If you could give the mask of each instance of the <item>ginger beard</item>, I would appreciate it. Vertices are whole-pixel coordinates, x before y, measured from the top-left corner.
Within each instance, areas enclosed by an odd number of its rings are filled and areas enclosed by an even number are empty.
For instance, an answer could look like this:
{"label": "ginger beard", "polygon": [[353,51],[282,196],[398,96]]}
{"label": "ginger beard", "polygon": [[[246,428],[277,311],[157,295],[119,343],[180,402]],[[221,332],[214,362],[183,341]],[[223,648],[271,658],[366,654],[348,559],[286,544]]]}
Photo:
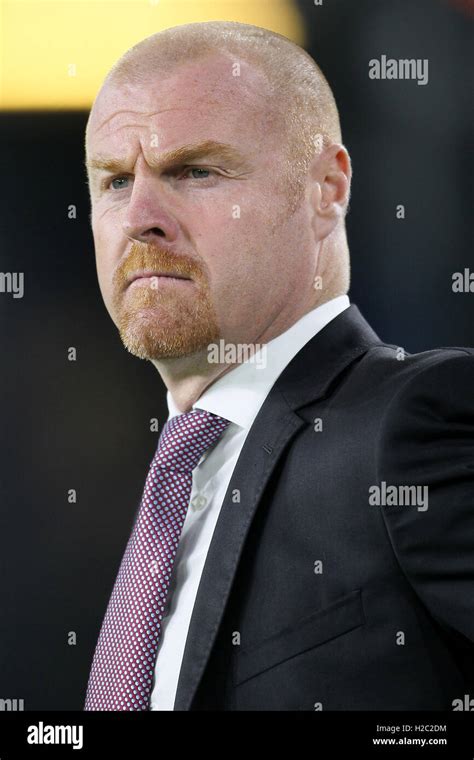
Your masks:
{"label": "ginger beard", "polygon": [[[209,286],[205,274],[197,262],[162,249],[156,246],[134,241],[128,257],[118,268],[113,277],[113,294],[112,299],[114,320],[125,348],[134,355],[142,359],[155,360],[184,357],[207,349],[209,344],[217,342],[220,337],[215,310],[212,303]],[[145,270],[165,273],[172,272],[184,277],[191,277],[191,282],[158,281],[157,277],[132,285],[128,285],[128,278],[135,270]]]}

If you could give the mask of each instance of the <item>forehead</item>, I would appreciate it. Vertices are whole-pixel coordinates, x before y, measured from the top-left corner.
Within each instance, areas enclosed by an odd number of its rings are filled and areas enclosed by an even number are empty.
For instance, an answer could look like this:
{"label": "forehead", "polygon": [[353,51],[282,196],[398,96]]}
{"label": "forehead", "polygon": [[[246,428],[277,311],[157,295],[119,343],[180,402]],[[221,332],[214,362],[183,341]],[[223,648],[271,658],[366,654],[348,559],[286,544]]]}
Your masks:
{"label": "forehead", "polygon": [[276,131],[277,116],[269,96],[269,86],[265,75],[253,65],[240,59],[221,53],[166,69],[166,64],[141,84],[123,83],[107,83],[100,92],[92,109],[87,132],[87,153],[104,150],[132,150],[141,143],[144,149],[147,143],[167,150],[182,144],[211,139],[253,146],[257,151],[263,138],[267,143],[271,140],[271,131]]}

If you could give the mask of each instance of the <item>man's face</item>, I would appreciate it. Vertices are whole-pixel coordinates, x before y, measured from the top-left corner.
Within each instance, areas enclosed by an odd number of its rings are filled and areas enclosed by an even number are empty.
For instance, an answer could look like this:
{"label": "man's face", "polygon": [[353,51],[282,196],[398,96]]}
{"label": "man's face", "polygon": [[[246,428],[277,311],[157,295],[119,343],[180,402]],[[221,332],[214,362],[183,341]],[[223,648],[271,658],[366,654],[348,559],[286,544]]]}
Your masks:
{"label": "man's face", "polygon": [[[88,164],[101,157],[116,159],[117,165],[106,169],[90,167],[92,222],[99,284],[107,308],[127,348],[137,356],[155,360],[188,356],[207,349],[208,344],[222,338],[229,343],[256,343],[278,334],[296,319],[312,291],[315,263],[309,240],[308,210],[305,202],[290,213],[291,200],[284,180],[286,169],[280,122],[268,105],[266,80],[260,72],[241,61],[240,76],[233,76],[233,61],[220,54],[155,75],[145,86],[106,85],[95,102],[89,123],[87,149]],[[185,147],[201,146],[201,154],[177,152]],[[211,145],[215,142],[229,147],[223,150]],[[177,274],[181,279],[157,274]],[[130,281],[142,272],[149,275]]]}

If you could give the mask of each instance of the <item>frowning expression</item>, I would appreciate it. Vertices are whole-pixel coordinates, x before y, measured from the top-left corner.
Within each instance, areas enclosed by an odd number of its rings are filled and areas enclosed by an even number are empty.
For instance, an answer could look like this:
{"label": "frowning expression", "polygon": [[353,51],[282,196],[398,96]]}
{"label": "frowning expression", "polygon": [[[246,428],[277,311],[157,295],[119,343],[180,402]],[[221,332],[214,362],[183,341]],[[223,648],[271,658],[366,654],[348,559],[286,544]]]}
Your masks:
{"label": "frowning expression", "polygon": [[242,61],[239,76],[234,76],[233,60],[220,53],[208,57],[159,74],[140,85],[107,83],[94,103],[87,132],[87,156],[92,208],[92,222],[99,282],[104,301],[126,347],[139,357],[153,359],[183,357],[206,349],[209,343],[221,337],[230,342],[257,342],[282,314],[293,309],[311,286],[313,266],[306,234],[308,222],[304,205],[290,213],[281,119],[274,107],[270,106],[265,75]]}

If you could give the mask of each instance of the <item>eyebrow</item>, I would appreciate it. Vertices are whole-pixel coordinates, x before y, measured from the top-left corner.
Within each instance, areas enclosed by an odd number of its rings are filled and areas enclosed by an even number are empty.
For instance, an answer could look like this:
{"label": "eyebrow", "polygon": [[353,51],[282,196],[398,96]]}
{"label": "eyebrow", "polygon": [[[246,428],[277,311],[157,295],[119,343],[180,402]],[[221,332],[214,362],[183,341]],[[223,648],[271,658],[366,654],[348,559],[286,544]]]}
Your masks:
{"label": "eyebrow", "polygon": [[[197,144],[185,145],[162,154],[158,159],[151,161],[150,165],[157,169],[168,169],[180,165],[190,163],[199,159],[223,159],[226,163],[236,167],[246,164],[246,159],[239,151],[229,144],[212,140],[208,140]],[[123,171],[127,160],[99,154],[85,160],[86,167],[89,171],[93,170],[114,172]]]}

